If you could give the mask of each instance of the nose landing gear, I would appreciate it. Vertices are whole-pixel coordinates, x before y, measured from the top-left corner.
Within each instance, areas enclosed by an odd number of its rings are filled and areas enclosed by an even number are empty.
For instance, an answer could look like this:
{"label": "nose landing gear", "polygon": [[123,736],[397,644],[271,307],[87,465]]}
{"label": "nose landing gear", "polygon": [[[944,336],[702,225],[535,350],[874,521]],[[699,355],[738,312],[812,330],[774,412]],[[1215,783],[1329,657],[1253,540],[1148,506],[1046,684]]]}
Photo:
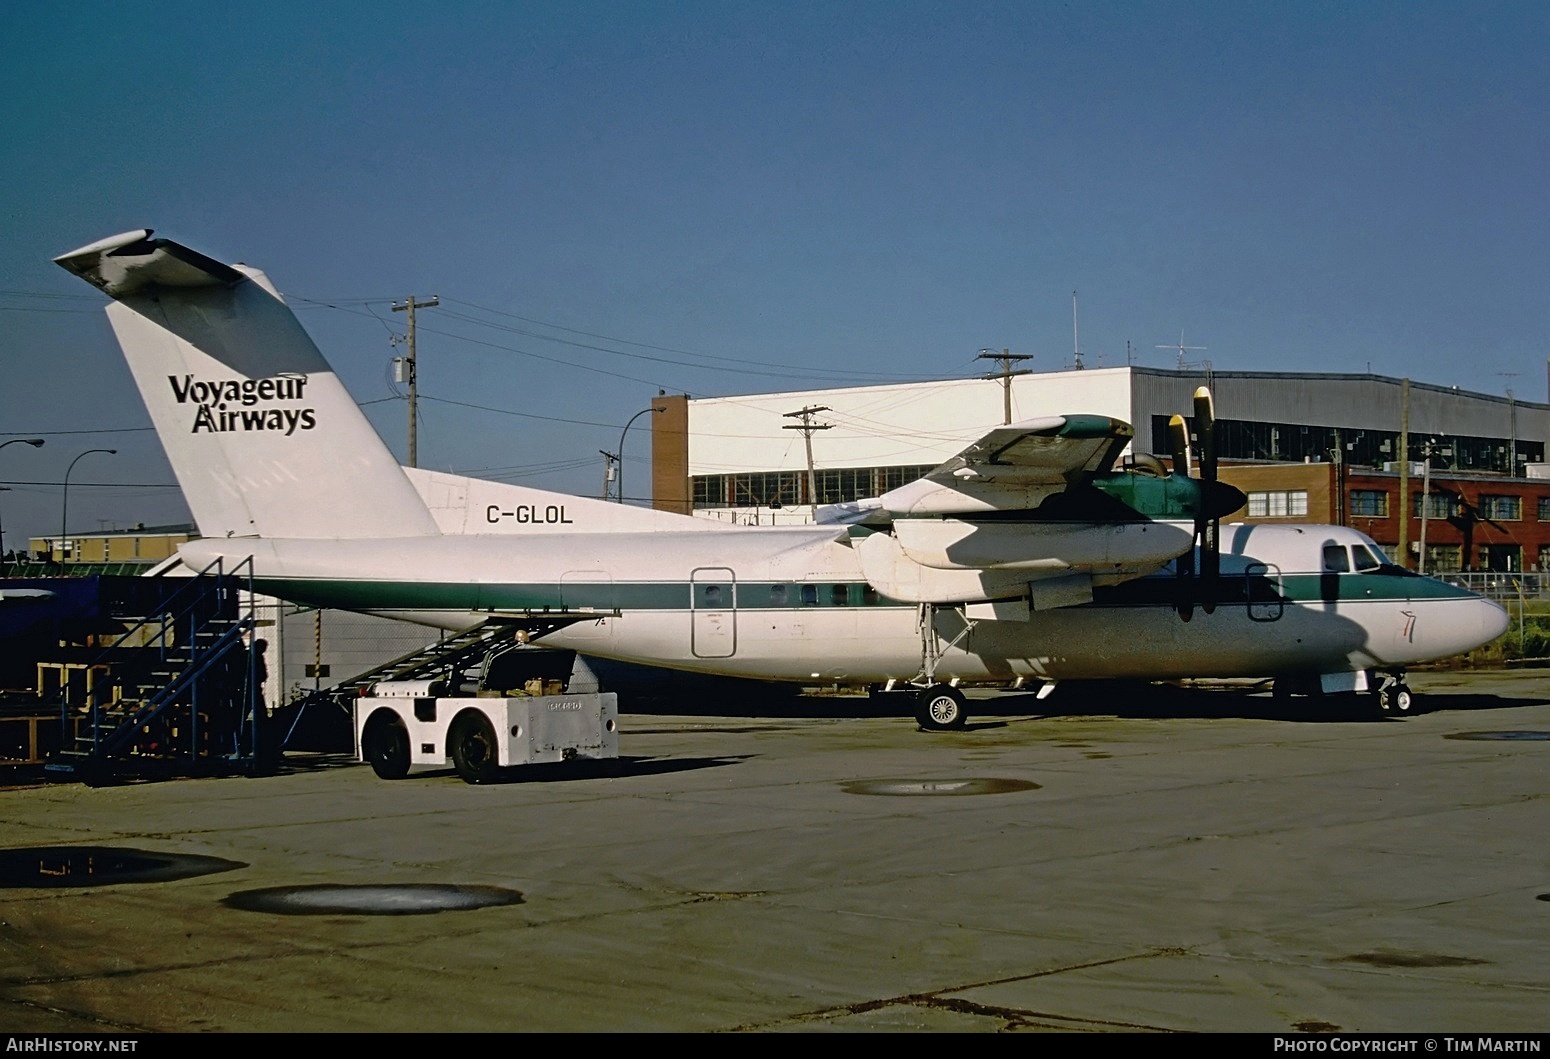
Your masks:
{"label": "nose landing gear", "polygon": [[1384,714],[1409,715],[1419,712],[1416,700],[1410,688],[1405,684],[1403,671],[1393,671],[1381,675],[1376,693],[1379,710]]}

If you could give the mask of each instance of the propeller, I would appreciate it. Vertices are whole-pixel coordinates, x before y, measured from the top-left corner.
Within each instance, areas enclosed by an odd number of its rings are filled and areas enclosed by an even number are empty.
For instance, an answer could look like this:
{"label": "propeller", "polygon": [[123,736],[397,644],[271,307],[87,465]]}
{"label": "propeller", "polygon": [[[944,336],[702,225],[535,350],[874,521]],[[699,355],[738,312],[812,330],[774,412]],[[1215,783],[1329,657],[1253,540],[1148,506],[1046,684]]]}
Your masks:
{"label": "propeller", "polygon": [[[1176,414],[1170,417],[1168,430],[1172,459],[1172,474],[1186,478],[1192,477],[1189,436],[1185,417]],[[1177,605],[1180,616],[1185,622],[1189,621],[1193,613],[1192,590],[1193,586],[1195,546],[1193,537],[1190,547],[1175,559],[1175,571],[1179,581],[1179,597]],[[1198,518],[1195,537],[1198,537]]]}
{"label": "propeller", "polygon": [[[1235,510],[1245,502],[1244,494],[1234,487],[1218,481],[1218,466],[1215,439],[1214,403],[1209,388],[1202,386],[1196,390],[1193,400],[1195,433],[1199,456],[1199,491],[1194,513],[1194,546],[1184,552],[1174,563],[1180,587],[1177,609],[1182,620],[1189,621],[1197,604],[1204,613],[1211,614],[1216,606],[1220,573],[1220,517]],[[1189,431],[1183,416],[1175,415],[1170,418],[1168,430],[1174,474],[1192,478]],[[1195,545],[1200,549],[1199,570],[1195,568]]]}
{"label": "propeller", "polygon": [[[1199,576],[1202,611],[1207,614],[1214,612],[1217,595],[1220,564],[1219,538],[1220,532],[1220,516],[1207,510],[1209,506],[1204,495],[1195,519],[1195,535],[1200,544],[1200,569]],[[1193,397],[1196,431],[1200,453],[1201,479],[1208,494],[1217,484],[1217,457],[1214,436],[1214,404],[1209,388],[1202,386],[1197,389]]]}

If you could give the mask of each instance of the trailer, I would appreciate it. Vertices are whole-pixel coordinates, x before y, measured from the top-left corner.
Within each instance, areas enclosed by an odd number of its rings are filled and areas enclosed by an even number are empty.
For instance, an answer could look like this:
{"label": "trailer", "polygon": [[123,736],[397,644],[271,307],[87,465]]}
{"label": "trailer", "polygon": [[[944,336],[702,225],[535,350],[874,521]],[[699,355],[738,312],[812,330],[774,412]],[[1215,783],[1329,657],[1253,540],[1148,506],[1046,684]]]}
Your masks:
{"label": "trailer", "polygon": [[528,764],[611,759],[619,757],[617,696],[613,693],[565,693],[553,682],[535,688],[536,694],[446,696],[441,681],[408,681],[375,685],[370,695],[356,700],[355,723],[359,759],[369,764],[379,778],[397,780],[417,771],[452,766],[464,781],[474,784],[492,781],[505,769]]}

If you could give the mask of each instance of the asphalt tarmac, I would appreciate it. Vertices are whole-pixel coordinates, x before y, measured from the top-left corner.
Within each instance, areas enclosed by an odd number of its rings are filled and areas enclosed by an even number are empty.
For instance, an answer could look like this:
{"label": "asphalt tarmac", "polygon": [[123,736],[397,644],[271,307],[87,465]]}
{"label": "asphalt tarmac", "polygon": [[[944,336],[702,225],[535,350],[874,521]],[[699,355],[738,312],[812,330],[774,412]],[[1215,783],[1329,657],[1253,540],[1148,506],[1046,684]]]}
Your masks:
{"label": "asphalt tarmac", "polygon": [[605,1031],[893,1031],[1539,1033],[1550,1029],[1550,671],[1414,674],[1420,716],[1350,718],[1335,709],[1236,688],[1060,690],[1044,703],[1018,693],[979,699],[966,731],[932,735],[862,699],[818,698],[777,705],[703,701],[668,712],[623,712],[619,762],[513,772],[510,781],[471,787],[447,771],[386,783],[345,756],[289,755],[280,775],[91,787],[59,783],[0,789],[0,1028],[11,1033]]}

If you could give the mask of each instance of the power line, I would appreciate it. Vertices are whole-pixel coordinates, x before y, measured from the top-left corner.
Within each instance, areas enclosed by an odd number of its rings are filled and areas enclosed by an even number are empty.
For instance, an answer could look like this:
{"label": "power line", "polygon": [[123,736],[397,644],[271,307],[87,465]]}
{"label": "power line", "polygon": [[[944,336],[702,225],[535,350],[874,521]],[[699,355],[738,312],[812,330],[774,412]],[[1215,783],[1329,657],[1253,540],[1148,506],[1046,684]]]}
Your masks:
{"label": "power line", "polygon": [[[771,365],[775,370],[733,365],[747,365],[749,361],[687,351],[598,334],[508,313],[449,297],[444,300],[442,316],[474,325],[575,348],[669,366],[779,379],[804,378],[828,378],[837,381],[936,381],[930,375],[880,372],[864,373],[795,365]],[[659,379],[643,379],[598,367],[444,330],[421,327],[426,332],[531,358],[656,387],[684,391],[699,388],[682,386]],[[687,362],[582,342],[511,326],[448,310],[447,305],[465,305],[474,309],[573,334],[696,358],[701,361],[718,361],[727,365]],[[293,300],[354,315],[370,316],[383,322],[375,313],[343,308],[349,301],[344,299],[320,300],[288,296]],[[369,306],[369,300],[361,300],[359,304]]]}
{"label": "power line", "polygon": [[21,436],[61,436],[95,434],[104,434],[153,431],[155,427],[141,427],[137,428],[101,428],[81,430],[49,431],[0,432],[0,437]]}
{"label": "power line", "polygon": [[[741,366],[749,363],[747,359],[706,354],[591,332],[449,298],[448,303],[465,305],[477,310],[572,334],[668,353]],[[448,314],[482,326],[499,327],[524,335],[612,354],[684,366],[717,369],[712,365],[690,364],[571,341],[516,328],[508,328],[462,314]],[[813,366],[761,362],[767,367],[789,372],[850,378],[915,379],[920,377],[888,372],[852,372]],[[745,368],[735,370],[778,377],[784,376],[775,372],[761,372]]]}
{"label": "power line", "polygon": [[[180,487],[175,483],[120,483],[71,481],[71,485],[76,488],[104,488],[115,489],[124,488],[147,489],[176,489]],[[0,485],[19,488],[35,487],[50,488],[59,488],[65,485],[63,481],[54,482],[44,481],[0,481]]]}

